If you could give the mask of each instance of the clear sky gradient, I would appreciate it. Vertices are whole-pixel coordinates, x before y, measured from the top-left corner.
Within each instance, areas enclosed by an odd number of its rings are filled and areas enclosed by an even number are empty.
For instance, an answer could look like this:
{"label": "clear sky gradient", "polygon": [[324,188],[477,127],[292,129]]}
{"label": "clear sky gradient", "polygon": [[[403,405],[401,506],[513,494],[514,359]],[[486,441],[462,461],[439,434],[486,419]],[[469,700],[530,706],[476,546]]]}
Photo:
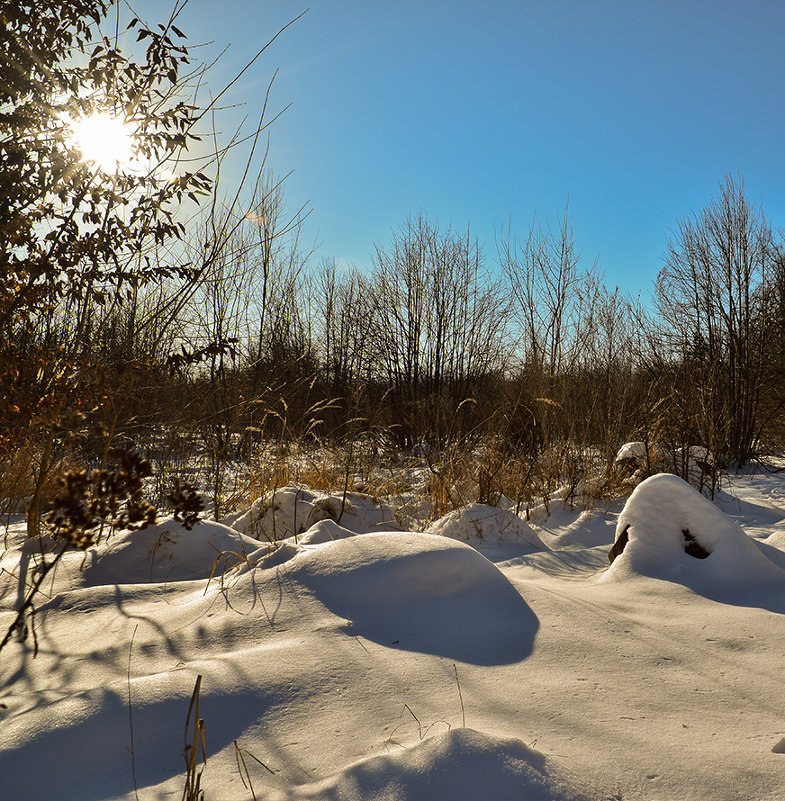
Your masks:
{"label": "clear sky gradient", "polygon": [[[495,257],[494,232],[511,220],[513,232],[525,238],[532,216],[553,220],[569,199],[577,243],[588,265],[597,258],[608,284],[647,294],[661,266],[667,233],[679,218],[699,209],[714,193],[725,172],[741,173],[751,200],[762,203],[775,226],[785,226],[785,1],[777,0],[313,0],[308,13],[280,37],[232,95],[251,117],[257,114],[271,73],[279,69],[271,97],[271,112],[293,104],[271,130],[270,166],[279,174],[295,171],[285,185],[290,210],[307,201],[312,209],[305,238],[318,241],[317,256],[368,266],[374,242],[386,243],[406,215],[422,211],[463,231],[470,222],[491,263]],[[232,45],[212,79],[216,87],[286,23],[308,6],[287,0],[192,0],[179,21],[192,42],[209,40]]]}

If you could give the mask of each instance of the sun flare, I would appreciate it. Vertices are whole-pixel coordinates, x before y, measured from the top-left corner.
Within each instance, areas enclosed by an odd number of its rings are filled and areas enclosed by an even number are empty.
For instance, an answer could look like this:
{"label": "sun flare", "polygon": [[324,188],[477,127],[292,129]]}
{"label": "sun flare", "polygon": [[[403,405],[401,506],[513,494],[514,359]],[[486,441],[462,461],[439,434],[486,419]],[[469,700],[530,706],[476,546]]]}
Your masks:
{"label": "sun flare", "polygon": [[122,119],[106,113],[98,112],[88,116],[69,121],[72,142],[80,151],[84,160],[93,163],[105,172],[115,172],[130,167],[134,160],[133,144],[134,128]]}

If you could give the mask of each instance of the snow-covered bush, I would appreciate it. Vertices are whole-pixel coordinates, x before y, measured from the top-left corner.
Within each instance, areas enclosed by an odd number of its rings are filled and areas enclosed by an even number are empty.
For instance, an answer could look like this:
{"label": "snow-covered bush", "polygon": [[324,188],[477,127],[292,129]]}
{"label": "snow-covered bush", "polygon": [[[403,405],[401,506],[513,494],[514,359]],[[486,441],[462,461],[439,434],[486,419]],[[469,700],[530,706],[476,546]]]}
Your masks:
{"label": "snow-covered bush", "polygon": [[391,508],[367,495],[356,493],[327,493],[292,484],[269,493],[255,501],[249,509],[224,521],[238,531],[254,538],[273,542],[300,535],[320,520],[333,520],[344,528],[356,533],[365,533],[373,531],[396,530],[399,526]]}
{"label": "snow-covered bush", "polygon": [[716,489],[720,471],[718,458],[707,448],[698,446],[670,448],[657,442],[630,441],[621,446],[614,459],[614,469],[625,484],[637,485],[648,477],[661,472],[672,473],[679,476],[699,490],[712,492]]}

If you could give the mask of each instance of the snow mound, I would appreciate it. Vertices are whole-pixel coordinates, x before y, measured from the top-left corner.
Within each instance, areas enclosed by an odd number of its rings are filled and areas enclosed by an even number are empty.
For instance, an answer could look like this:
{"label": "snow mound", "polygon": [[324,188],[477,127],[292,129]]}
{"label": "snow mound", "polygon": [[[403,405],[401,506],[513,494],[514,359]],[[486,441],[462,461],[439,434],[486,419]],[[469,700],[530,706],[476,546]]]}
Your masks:
{"label": "snow mound", "polygon": [[220,575],[225,567],[243,561],[244,556],[259,548],[258,542],[216,522],[202,521],[188,531],[173,518],[139,531],[124,531],[114,535],[108,541],[88,550],[83,577],[84,586],[151,583],[203,579],[215,574]]}
{"label": "snow mound", "polygon": [[779,550],[785,552],[785,531],[778,529],[771,533],[763,542],[771,547]]}
{"label": "snow mound", "polygon": [[477,801],[482,798],[498,801],[578,801],[586,797],[570,787],[555,774],[550,760],[541,753],[528,747],[517,739],[493,737],[464,727],[425,740],[409,749],[393,754],[368,758],[319,783],[298,788],[289,794],[276,796],[276,801],[287,799],[329,799],[333,801],[431,801],[444,798],[453,801]]}
{"label": "snow mound", "polygon": [[660,444],[655,442],[634,441],[623,444],[615,456],[614,463],[617,471],[629,484],[637,484],[653,474],[661,472],[671,472],[681,476],[698,489],[711,487],[716,477],[717,460],[709,450],[702,446],[692,446],[688,448],[680,448],[670,451]]}
{"label": "snow mound", "polygon": [[452,511],[434,522],[425,530],[429,533],[470,543],[479,540],[485,542],[526,543],[534,550],[548,550],[543,542],[528,524],[510,510],[475,503]]}
{"label": "snow mound", "polygon": [[627,483],[634,485],[639,483],[653,474],[670,469],[673,461],[667,451],[659,443],[639,441],[633,441],[623,444],[615,456],[614,463],[617,474]]}
{"label": "snow mound", "polygon": [[340,525],[331,519],[327,519],[318,521],[303,533],[298,539],[298,543],[302,545],[317,544],[321,544],[348,537],[355,536],[354,532]]}
{"label": "snow mound", "polygon": [[633,474],[640,470],[651,472],[664,469],[669,460],[667,452],[657,443],[638,441],[632,441],[621,446],[616,455],[614,461],[617,468],[626,473]]}
{"label": "snow mound", "polygon": [[418,533],[390,532],[342,539],[322,545],[305,547],[287,562],[287,580],[293,579],[306,588],[335,614],[347,620],[347,632],[389,647],[434,654],[477,664],[506,664],[523,659],[531,653],[538,620],[521,596],[499,569],[470,546],[449,539]]}
{"label": "snow mound", "polygon": [[291,485],[270,493],[255,501],[247,511],[228,522],[237,531],[260,540],[277,541],[302,534],[317,522],[330,520],[353,533],[367,533],[372,531],[395,530],[399,528],[392,509],[388,506],[360,493],[332,494]]}
{"label": "snow mound", "polygon": [[755,540],[747,536],[741,528],[686,482],[671,474],[656,474],[638,485],[628,500],[618,519],[615,542],[609,556],[613,561],[606,574],[607,578],[622,578],[639,575],[679,582],[709,597],[732,602],[737,598],[739,590],[759,588],[763,585],[780,584],[785,588],[785,572],[764,555]]}

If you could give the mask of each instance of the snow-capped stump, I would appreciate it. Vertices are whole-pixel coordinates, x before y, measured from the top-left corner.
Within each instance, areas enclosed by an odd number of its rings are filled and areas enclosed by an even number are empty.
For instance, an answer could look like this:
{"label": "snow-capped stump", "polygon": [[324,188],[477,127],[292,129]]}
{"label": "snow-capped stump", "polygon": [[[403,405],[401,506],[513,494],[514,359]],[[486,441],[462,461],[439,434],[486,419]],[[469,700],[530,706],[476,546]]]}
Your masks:
{"label": "snow-capped stump", "polygon": [[548,550],[536,533],[526,522],[509,510],[475,503],[454,510],[430,524],[426,530],[427,533],[459,540],[463,542],[520,543],[528,545],[532,551]]}
{"label": "snow-capped stump", "polygon": [[631,495],[618,519],[616,540],[609,554],[611,565],[606,574],[609,579],[640,575],[679,582],[709,597],[731,600],[739,588],[755,589],[766,583],[774,582],[785,585],[785,572],[765,556],[754,539],[747,536],[740,527],[685,481],[671,474],[657,474],[640,483]]}
{"label": "snow-capped stump", "polygon": [[289,485],[257,499],[247,511],[227,521],[235,530],[259,540],[277,541],[302,534],[319,521],[332,520],[343,528],[355,533],[400,529],[391,507],[374,500],[371,496],[358,493],[332,494],[294,485]]}
{"label": "snow-capped stump", "polygon": [[352,537],[314,546],[306,546],[285,564],[287,582],[296,582],[305,587],[332,612],[347,621],[346,630],[348,634],[361,636],[385,646],[432,654],[477,664],[508,664],[530,655],[538,625],[536,617],[514,587],[498,568],[468,545],[446,538],[407,532],[389,532]]}
{"label": "snow-capped stump", "polygon": [[115,534],[107,541],[87,551],[85,558],[88,562],[83,575],[85,586],[152,583],[202,579],[221,574],[224,570],[244,561],[247,555],[259,549],[259,542],[219,523],[204,520],[188,531],[179,522],[170,519],[138,531],[125,531]]}
{"label": "snow-capped stump", "polygon": [[668,455],[664,448],[657,443],[638,441],[634,441],[623,444],[615,456],[614,465],[618,474],[623,477],[641,481],[648,476],[666,469],[668,465]]}

